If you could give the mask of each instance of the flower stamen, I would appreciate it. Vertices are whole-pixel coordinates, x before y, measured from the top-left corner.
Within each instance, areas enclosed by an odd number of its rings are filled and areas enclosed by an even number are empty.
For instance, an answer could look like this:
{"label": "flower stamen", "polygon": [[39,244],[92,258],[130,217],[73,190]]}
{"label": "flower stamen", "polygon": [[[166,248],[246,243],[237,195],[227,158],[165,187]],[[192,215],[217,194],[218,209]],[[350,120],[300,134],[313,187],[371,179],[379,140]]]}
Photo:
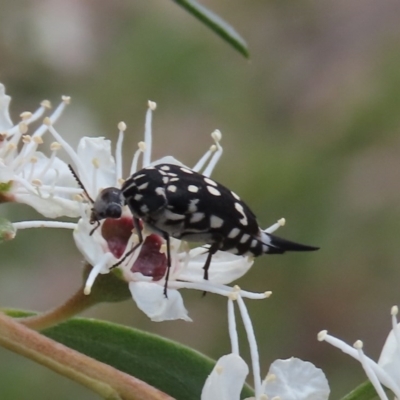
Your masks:
{"label": "flower stamen", "polygon": [[148,166],[149,165],[151,161],[152,141],[152,113],[156,108],[156,103],[151,101],[148,101],[148,109],[146,113],[145,122],[145,128],[144,137],[146,145],[145,152],[144,150],[143,157],[143,168]]}
{"label": "flower stamen", "polygon": [[250,316],[249,316],[247,308],[241,296],[238,296],[237,301],[242,318],[243,324],[245,328],[248,340],[250,351],[254,383],[255,396],[257,400],[261,396],[262,390],[260,371],[259,355],[257,343],[255,335]]}
{"label": "flower stamen", "polygon": [[119,131],[118,138],[116,146],[116,152],[115,156],[116,164],[116,176],[117,180],[123,179],[122,178],[122,146],[124,138],[124,133],[127,127],[125,123],[122,121],[118,123],[118,127]]}

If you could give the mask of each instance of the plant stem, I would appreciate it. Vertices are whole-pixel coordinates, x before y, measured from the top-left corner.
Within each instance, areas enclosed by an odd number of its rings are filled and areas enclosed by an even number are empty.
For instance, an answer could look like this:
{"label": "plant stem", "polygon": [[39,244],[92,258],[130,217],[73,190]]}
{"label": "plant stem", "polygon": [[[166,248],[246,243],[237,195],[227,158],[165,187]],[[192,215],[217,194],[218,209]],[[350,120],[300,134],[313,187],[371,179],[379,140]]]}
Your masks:
{"label": "plant stem", "polygon": [[91,358],[54,341],[27,327],[0,312],[0,344],[6,348],[35,361],[89,388],[104,398],[110,400],[173,400],[173,398],[142,381],[105,364]]}
{"label": "plant stem", "polygon": [[38,330],[42,330],[48,328],[64,321],[78,314],[99,302],[95,296],[88,296],[83,293],[83,289],[81,287],[77,292],[62,305],[53,309],[34,316],[22,318],[17,321],[31,329]]}

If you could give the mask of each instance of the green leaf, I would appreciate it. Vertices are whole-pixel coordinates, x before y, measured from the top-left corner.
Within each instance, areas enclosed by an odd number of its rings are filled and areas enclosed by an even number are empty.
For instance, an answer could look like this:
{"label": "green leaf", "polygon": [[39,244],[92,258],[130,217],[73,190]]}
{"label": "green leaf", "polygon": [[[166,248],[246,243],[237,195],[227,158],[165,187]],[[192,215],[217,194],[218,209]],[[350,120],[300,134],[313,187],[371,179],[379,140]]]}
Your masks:
{"label": "green leaf", "polygon": [[236,32],[234,28],[217,15],[205,7],[194,0],[173,0],[191,14],[207,26],[224,40],[230,44],[245,57],[249,59],[249,52],[247,44],[243,38]]}
{"label": "green leaf", "polygon": [[[185,346],[158,336],[124,326],[96,320],[79,318],[74,318],[55,327],[44,330],[43,334],[71,348],[96,359],[144,381],[179,400],[200,399],[201,391],[207,377],[216,363],[209,358]],[[254,396],[253,392],[247,385],[242,392],[242,398]],[[28,314],[20,311],[12,311],[7,314],[17,317],[25,316]]]}
{"label": "green leaf", "polygon": [[[379,400],[379,397],[374,388],[371,382],[367,381],[362,384],[353,390],[341,399],[342,400]],[[387,388],[386,391],[387,393],[391,393],[390,392]]]}

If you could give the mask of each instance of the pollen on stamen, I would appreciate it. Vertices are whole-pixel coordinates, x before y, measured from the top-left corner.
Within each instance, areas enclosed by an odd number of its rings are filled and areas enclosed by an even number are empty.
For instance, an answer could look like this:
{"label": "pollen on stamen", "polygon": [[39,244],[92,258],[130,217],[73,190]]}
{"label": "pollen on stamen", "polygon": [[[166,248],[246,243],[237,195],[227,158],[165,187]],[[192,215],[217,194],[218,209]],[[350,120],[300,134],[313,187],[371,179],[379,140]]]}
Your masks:
{"label": "pollen on stamen", "polygon": [[236,301],[238,298],[238,293],[236,292],[230,292],[227,297],[231,300],[234,301]]}
{"label": "pollen on stamen", "polygon": [[7,151],[12,151],[16,149],[17,147],[15,143],[8,143],[7,146]]}
{"label": "pollen on stamen", "polygon": [[167,252],[167,246],[165,243],[161,245],[160,248],[159,252],[162,254],[166,254]]}
{"label": "pollen on stamen", "polygon": [[92,161],[92,165],[97,169],[99,168],[100,164],[98,159],[97,158],[93,158]]}
{"label": "pollen on stamen", "polygon": [[357,340],[353,345],[354,348],[358,350],[362,350],[363,346],[363,342],[361,340]]}
{"label": "pollen on stamen", "polygon": [[29,135],[23,135],[21,141],[22,139],[22,142],[26,144],[31,143],[32,139],[33,138]]}
{"label": "pollen on stamen", "polygon": [[210,146],[210,151],[212,152],[216,152],[217,150],[217,146],[214,144]]}
{"label": "pollen on stamen", "polygon": [[213,139],[217,142],[221,141],[222,137],[222,135],[220,131],[221,130],[215,129],[217,130],[213,131],[211,135]]}
{"label": "pollen on stamen", "polygon": [[84,290],[84,294],[86,295],[90,295],[91,291],[91,286],[85,286]]}
{"label": "pollen on stamen", "polygon": [[216,373],[221,374],[222,374],[222,373],[224,369],[221,365],[217,365],[215,369]]}
{"label": "pollen on stamen", "polygon": [[35,157],[31,157],[30,161],[33,165],[34,164],[38,162],[38,158],[34,156]]}
{"label": "pollen on stamen", "polygon": [[33,179],[31,182],[33,186],[38,187],[42,186],[43,184],[41,180],[39,179]]}
{"label": "pollen on stamen", "polygon": [[68,105],[69,103],[70,105],[71,99],[71,98],[72,97],[63,95],[61,98],[64,103]]}
{"label": "pollen on stamen", "polygon": [[22,134],[25,134],[28,130],[28,125],[26,123],[22,122],[18,124],[19,130]]}
{"label": "pollen on stamen", "polygon": [[278,224],[283,227],[286,223],[286,222],[285,218],[282,218],[278,220]]}
{"label": "pollen on stamen", "polygon": [[264,292],[264,294],[265,298],[269,298],[272,294],[272,291],[268,291]]}
{"label": "pollen on stamen", "polygon": [[83,202],[84,201],[84,197],[80,194],[75,194],[73,197],[74,200],[79,202]]}
{"label": "pollen on stamen", "polygon": [[393,316],[397,316],[398,314],[398,305],[397,307],[396,305],[392,307],[391,310],[391,315]]}
{"label": "pollen on stamen", "polygon": [[236,284],[233,288],[234,291],[236,292],[240,292],[241,288],[237,285]]}
{"label": "pollen on stamen", "polygon": [[154,111],[155,110],[157,106],[156,102],[150,101],[150,99],[148,102],[148,106],[150,110]]}
{"label": "pollen on stamen", "polygon": [[43,124],[47,126],[52,126],[52,123],[50,118],[49,117],[45,117],[43,120]]}
{"label": "pollen on stamen", "polygon": [[140,151],[141,150],[143,153],[146,149],[146,143],[142,141],[138,143],[138,147]]}
{"label": "pollen on stamen", "polygon": [[275,374],[271,373],[270,373],[266,376],[265,381],[266,382],[272,382],[276,381],[277,378]]}
{"label": "pollen on stamen", "polygon": [[52,151],[57,151],[61,149],[62,147],[62,145],[58,142],[53,142],[52,144],[51,142],[50,149]]}
{"label": "pollen on stamen", "polygon": [[328,331],[327,330],[323,330],[319,332],[317,336],[317,340],[321,342],[324,341],[328,333]]}
{"label": "pollen on stamen", "polygon": [[48,100],[43,100],[40,104],[41,106],[45,108],[50,109],[52,108],[51,102]]}
{"label": "pollen on stamen", "polygon": [[35,136],[34,135],[33,140],[37,145],[38,143],[38,145],[43,143],[43,140],[41,136]]}
{"label": "pollen on stamen", "polygon": [[122,186],[125,181],[125,179],[121,178],[120,177],[117,181],[118,185],[121,186]]}
{"label": "pollen on stamen", "polygon": [[26,120],[32,117],[32,112],[26,111],[24,113],[23,111],[20,115],[20,117],[22,120]]}
{"label": "pollen on stamen", "polygon": [[127,126],[125,122],[121,121],[122,122],[119,122],[117,126],[120,131],[124,132],[127,128]]}

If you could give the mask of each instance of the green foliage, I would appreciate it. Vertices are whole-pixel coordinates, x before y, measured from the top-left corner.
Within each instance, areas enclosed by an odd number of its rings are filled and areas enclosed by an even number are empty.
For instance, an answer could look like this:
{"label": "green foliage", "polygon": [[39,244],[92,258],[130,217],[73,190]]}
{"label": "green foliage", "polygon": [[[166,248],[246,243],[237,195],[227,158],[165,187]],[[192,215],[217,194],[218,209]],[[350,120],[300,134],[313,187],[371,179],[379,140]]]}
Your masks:
{"label": "green foliage", "polygon": [[249,53],[247,45],[243,38],[236,32],[234,28],[217,15],[209,10],[205,7],[194,0],[173,0],[191,14],[202,22],[238,51],[245,57],[249,58]]}
{"label": "green foliage", "polygon": [[[144,381],[179,400],[196,399],[200,398],[202,388],[208,375],[214,366],[214,361],[207,357],[185,346],[149,333],[107,322],[90,319],[77,318],[70,320],[55,327],[47,329],[42,332],[46,336],[71,348],[96,359]],[[245,387],[242,393],[242,399],[254,395],[250,387]],[[18,311],[8,313],[13,316],[23,316],[28,314]]]}
{"label": "green foliage", "polygon": [[[379,400],[379,397],[374,388],[371,382],[367,381],[362,384],[353,390],[340,400]],[[389,392],[391,391],[386,391]]]}

